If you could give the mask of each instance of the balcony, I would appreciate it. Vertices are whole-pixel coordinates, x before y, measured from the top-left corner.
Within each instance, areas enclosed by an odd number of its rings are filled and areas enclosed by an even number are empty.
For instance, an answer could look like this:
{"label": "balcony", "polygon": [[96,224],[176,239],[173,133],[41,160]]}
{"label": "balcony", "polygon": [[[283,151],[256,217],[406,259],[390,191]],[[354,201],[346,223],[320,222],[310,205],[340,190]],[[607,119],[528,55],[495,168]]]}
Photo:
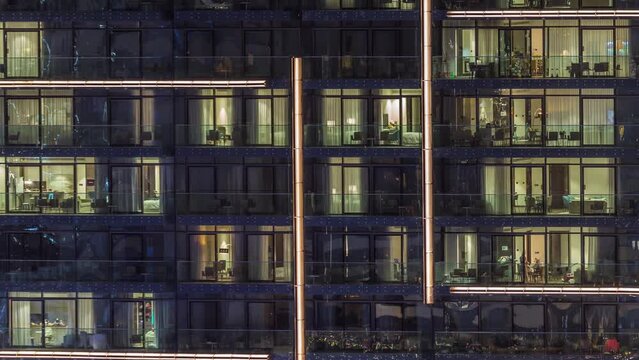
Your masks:
{"label": "balcony", "polygon": [[486,1],[474,0],[440,0],[435,6],[440,9],[453,10],[538,10],[543,9],[547,10],[586,9],[590,10],[601,9],[635,9],[639,8],[639,2],[635,0],[616,0],[613,7],[613,2],[609,0],[526,0],[517,1],[515,0],[504,1],[490,0]]}
{"label": "balcony", "polygon": [[242,122],[244,124],[203,125],[176,125],[177,139],[177,145],[184,146],[223,147],[253,147],[257,146],[272,147],[285,147],[290,145],[290,125],[243,125],[247,122]]}
{"label": "balcony", "polygon": [[197,214],[220,215],[288,215],[291,213],[292,197],[291,193],[248,193],[244,192],[230,193],[204,193],[192,192],[190,193],[177,193],[176,196],[178,214],[184,215]]}
{"label": "balcony", "polygon": [[[10,124],[5,126],[4,131],[0,131],[0,146],[15,147],[59,148],[68,147],[80,147],[141,146],[159,146],[166,142],[172,141],[170,132],[165,134],[164,128],[160,125],[139,125],[134,124],[128,125],[48,125],[44,124],[38,125],[14,125]],[[6,134],[2,135],[5,130]]]}
{"label": "balcony", "polygon": [[639,283],[639,274],[637,274],[637,266],[633,263],[612,263],[606,260],[598,263],[554,263],[522,264],[519,259],[513,260],[511,256],[501,256],[500,262],[490,263],[437,263],[436,267],[437,281],[443,285],[466,284],[480,285],[505,284],[521,286],[522,285],[531,285],[535,286],[542,285],[568,286],[577,285],[635,285]]}
{"label": "balcony", "polygon": [[312,147],[340,147],[344,146],[363,147],[420,147],[422,137],[420,126],[410,126],[389,124],[383,125],[366,125],[368,124],[354,125],[347,124],[341,125],[318,125],[305,125],[305,146]]}
{"label": "balcony", "polygon": [[373,56],[343,55],[341,56],[316,56],[304,58],[304,78],[315,80],[346,79],[383,79],[406,80],[418,80],[420,75],[420,58],[417,56]]}
{"label": "balcony", "polygon": [[0,281],[9,282],[30,282],[45,281],[58,282],[62,281],[115,282],[168,282],[175,281],[175,265],[173,261],[149,261],[99,260],[24,260],[16,259],[8,260],[0,260]]}
{"label": "balcony", "polygon": [[306,208],[307,214],[316,216],[331,215],[379,215],[402,216],[419,216],[421,213],[421,207],[420,194],[408,194],[404,193],[400,194],[386,193],[353,193],[329,194],[314,193],[310,194],[305,194]]}
{"label": "balcony", "polygon": [[5,0],[0,3],[0,11],[101,11],[110,10],[131,11],[142,10],[146,11],[171,9],[171,2],[166,0],[137,0],[115,1],[110,4],[108,0],[49,0],[45,1],[37,0]]}
{"label": "balcony", "polygon": [[306,269],[307,281],[309,285],[332,284],[361,283],[391,283],[418,284],[422,275],[421,263],[412,262],[406,263],[398,261],[380,260],[373,262],[306,262]]}
{"label": "balcony", "polygon": [[139,192],[125,193],[104,192],[100,193],[74,193],[42,190],[41,192],[35,191],[0,193],[0,214],[36,214],[59,215],[82,214],[145,214],[158,215],[164,213],[164,202],[165,194],[143,194]]}
{"label": "balcony", "polygon": [[505,78],[624,78],[637,78],[635,69],[639,59],[624,55],[611,56],[607,55],[591,56],[587,55],[561,56],[500,56],[464,56],[460,57],[450,56],[443,57],[439,56],[433,57],[432,63],[433,69],[433,78],[438,79]]}
{"label": "balcony", "polygon": [[262,351],[284,353],[291,353],[293,345],[293,330],[242,329],[178,329],[178,349],[181,351],[188,351],[208,353],[214,353],[219,352],[230,353],[248,351],[258,352]]}
{"label": "balcony", "polygon": [[616,332],[611,329],[600,331],[579,332],[566,329],[559,329],[555,332],[544,332],[537,329],[532,329],[524,332],[520,331],[444,331],[435,333],[435,350],[444,360],[448,356],[481,357],[483,353],[489,356],[499,356],[532,355],[538,358],[556,355],[559,359],[570,355],[570,358],[582,358],[593,355],[597,356],[614,357],[624,353],[636,353],[639,348],[639,334],[631,328],[624,332]]}
{"label": "balcony", "polygon": [[220,260],[216,261],[178,261],[178,279],[182,282],[207,282],[230,283],[263,282],[275,282],[290,283],[292,278],[292,263],[289,261],[272,261],[268,262],[260,261],[247,261]]}
{"label": "balcony", "polygon": [[422,336],[421,332],[403,331],[332,330],[307,330],[307,348],[309,352],[337,352],[392,353],[420,353],[421,349]]}
{"label": "balcony", "polygon": [[418,0],[304,0],[303,5],[305,9],[324,10],[357,10],[364,9],[387,10],[419,10],[419,5]]}
{"label": "balcony", "polygon": [[457,125],[448,125],[442,124],[433,126],[436,146],[441,147],[550,147],[558,148],[569,147],[600,147],[604,146],[613,147],[635,148],[639,147],[639,126],[633,125],[544,125],[530,126],[525,124],[493,127],[492,125],[484,127]]}
{"label": "balcony", "polygon": [[[290,56],[214,56],[136,57],[115,55],[110,57],[57,57],[53,56],[31,57],[7,57],[4,66],[0,66],[0,77],[5,79],[75,80],[177,80],[181,79],[206,80],[254,80],[273,79],[289,81],[290,75]],[[345,55],[341,56],[317,56],[305,57],[304,78],[315,80],[346,79],[385,79],[400,80],[404,79],[415,80],[419,78],[420,60],[418,56],[390,56]]]}
{"label": "balcony", "polygon": [[633,194],[543,194],[526,194],[435,194],[435,207],[437,216],[464,216],[468,217],[477,216],[576,216],[586,215],[599,216],[619,215],[624,216],[633,216],[639,213],[639,195]]}
{"label": "balcony", "polygon": [[[171,350],[175,349],[175,330],[168,328],[154,328],[150,326],[146,328],[129,327],[109,328],[88,328],[76,327],[71,324],[56,324],[52,323],[38,324],[32,323],[30,328],[20,327],[4,328],[1,333],[11,335],[3,337],[1,347],[5,349],[30,349],[35,351],[47,349],[85,349],[85,351],[97,351],[129,349],[141,352],[150,351],[154,352]],[[42,357],[50,357],[49,353]]]}

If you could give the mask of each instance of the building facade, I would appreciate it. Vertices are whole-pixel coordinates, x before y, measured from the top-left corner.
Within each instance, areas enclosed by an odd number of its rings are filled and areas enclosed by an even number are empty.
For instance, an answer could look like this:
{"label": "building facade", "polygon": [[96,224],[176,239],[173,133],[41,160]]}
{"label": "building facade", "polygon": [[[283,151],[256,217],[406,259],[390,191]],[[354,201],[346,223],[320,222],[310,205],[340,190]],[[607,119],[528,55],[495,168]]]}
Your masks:
{"label": "building facade", "polygon": [[439,235],[436,240],[436,275],[440,290],[434,321],[436,351],[447,354],[501,354],[590,355],[635,354],[637,350],[637,265],[636,150],[637,49],[636,20],[638,4],[633,1],[447,1],[440,4],[443,13],[437,22],[433,67],[436,86],[434,126],[437,162],[435,202]]}
{"label": "building facade", "polygon": [[[453,358],[493,355],[601,355],[637,352],[639,323],[639,245],[638,124],[638,2],[621,0],[514,0],[492,1],[342,0],[0,0],[0,282],[0,358],[36,358],[103,351],[125,359],[136,353],[179,354],[255,354],[287,359],[294,355],[296,304],[304,304],[306,352],[308,358],[336,357]],[[294,104],[301,109],[304,176],[293,179]],[[302,58],[302,93],[292,89],[291,57]],[[297,206],[303,206],[303,236],[296,236],[292,225]],[[294,298],[299,268],[304,270],[303,298]],[[435,276],[434,304],[424,304],[428,291],[431,276]],[[295,181],[303,181],[302,202],[293,202]],[[432,207],[434,234],[424,233]],[[303,243],[304,257],[294,256]],[[428,175],[434,176],[431,197]]]}
{"label": "building facade", "polygon": [[0,262],[3,286],[0,301],[0,357],[40,358],[62,353],[81,359],[88,352],[105,352],[128,359],[138,352],[176,354],[261,354],[289,358],[294,352],[294,242],[292,228],[292,103],[290,58],[296,56],[303,58],[305,256],[307,347],[309,356],[336,353],[391,353],[409,356],[422,353],[430,309],[421,305],[420,155],[422,122],[419,59],[419,3],[413,0],[327,1],[215,0],[0,0],[0,149]]}

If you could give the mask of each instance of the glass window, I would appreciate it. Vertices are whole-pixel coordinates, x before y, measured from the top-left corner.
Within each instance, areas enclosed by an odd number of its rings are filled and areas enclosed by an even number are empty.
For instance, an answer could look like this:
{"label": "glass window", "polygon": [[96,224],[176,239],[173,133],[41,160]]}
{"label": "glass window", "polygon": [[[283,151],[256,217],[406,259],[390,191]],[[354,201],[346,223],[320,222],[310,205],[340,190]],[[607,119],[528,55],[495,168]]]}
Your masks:
{"label": "glass window", "polygon": [[[74,69],[81,79],[104,79],[108,76],[107,47],[107,30],[83,29],[76,29],[74,34],[75,44],[75,48]],[[81,5],[86,5],[90,1],[80,1]],[[126,43],[119,42],[118,46],[126,46]],[[95,3],[98,1],[107,1],[105,0],[89,0]],[[121,52],[118,56],[124,56]],[[99,106],[96,110],[102,109]],[[122,60],[125,64],[127,60]]]}
{"label": "glass window", "polygon": [[7,56],[7,68],[6,66],[7,77],[27,78],[28,77],[38,77],[40,73],[40,63],[39,59],[40,49],[40,39],[38,31],[5,31],[6,46],[5,53]]}
{"label": "glass window", "polygon": [[68,146],[73,144],[73,119],[72,98],[42,98],[42,141],[44,146]]}
{"label": "glass window", "polygon": [[244,50],[246,58],[245,67],[246,75],[253,76],[268,76],[271,71],[271,60],[270,56],[272,55],[271,35],[270,31],[244,31],[244,41],[245,43]]}
{"label": "glass window", "polygon": [[246,109],[246,140],[248,145],[269,145],[273,144],[273,103],[272,99],[246,99],[245,105]]}
{"label": "glass window", "polygon": [[83,146],[106,146],[110,144],[109,128],[108,123],[108,106],[107,98],[103,97],[74,97],[75,102],[74,106],[75,112],[75,144]]}
{"label": "glass window", "polygon": [[370,304],[356,303],[344,303],[344,325],[345,329],[349,330],[350,329],[354,330],[365,329],[367,330],[371,328],[370,315]]}
{"label": "glass window", "polygon": [[478,251],[476,234],[472,233],[466,234],[453,234],[445,233],[444,258],[444,269],[443,280],[451,282],[463,281],[466,279],[473,281],[477,281],[478,257]]}
{"label": "glass window", "polygon": [[37,207],[41,189],[40,172],[40,168],[36,166],[8,166],[9,173],[8,180],[9,211],[16,212],[38,212],[39,208]]}
{"label": "glass window", "polygon": [[137,145],[140,143],[141,117],[141,103],[140,99],[111,99],[110,102],[111,109],[110,113],[111,123],[111,145]]}
{"label": "glass window", "polygon": [[139,78],[141,75],[141,40],[139,31],[117,31],[111,33],[111,39],[110,43],[111,49],[111,53],[110,72],[112,77],[129,79],[132,78]]}
{"label": "glass window", "polygon": [[446,331],[463,332],[471,332],[479,330],[479,305],[475,302],[445,302],[444,325]]}
{"label": "glass window", "polygon": [[139,167],[111,167],[112,193],[112,197],[111,202],[114,212],[123,213],[142,213],[142,198],[141,187],[142,181],[141,177],[142,169]]}
{"label": "glass window", "polygon": [[583,122],[584,128],[583,145],[613,145],[615,141],[615,122],[614,99],[583,99]]}
{"label": "glass window", "polygon": [[616,267],[615,255],[616,249],[616,241],[615,237],[609,236],[583,236],[584,267],[584,273],[585,281],[592,283],[597,283],[601,284],[608,283],[612,283],[615,281]]}
{"label": "glass window", "polygon": [[583,167],[583,197],[584,195],[583,208],[584,214],[611,214],[615,212],[615,198],[616,182],[615,169],[612,167]]}
{"label": "glass window", "polygon": [[345,280],[349,282],[365,282],[370,280],[370,248],[368,235],[345,235],[344,253],[345,269]]}
{"label": "glass window", "polygon": [[7,144],[12,145],[38,145],[40,142],[39,128],[40,124],[40,105],[38,99],[7,99]]}
{"label": "glass window", "polygon": [[215,167],[188,167],[188,211],[191,213],[215,213],[222,210],[222,202],[217,197],[215,185]]}

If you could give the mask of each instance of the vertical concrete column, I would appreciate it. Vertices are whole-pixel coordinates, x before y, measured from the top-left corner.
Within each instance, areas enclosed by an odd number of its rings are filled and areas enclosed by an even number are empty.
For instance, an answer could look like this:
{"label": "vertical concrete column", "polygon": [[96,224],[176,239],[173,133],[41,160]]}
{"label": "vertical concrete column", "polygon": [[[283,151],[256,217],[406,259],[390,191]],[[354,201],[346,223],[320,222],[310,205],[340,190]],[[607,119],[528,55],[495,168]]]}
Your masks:
{"label": "vertical concrete column", "polygon": [[303,128],[303,108],[302,63],[301,57],[294,57],[291,61],[292,109],[292,148],[293,194],[293,232],[295,248],[294,290],[295,310],[295,360],[306,360],[305,321],[305,265],[304,242],[304,181]]}
{"label": "vertical concrete column", "polygon": [[422,148],[422,220],[423,242],[423,301],[427,304],[434,304],[434,299],[434,229],[433,194],[433,165],[432,146],[433,142],[432,125],[432,0],[421,0],[421,19],[420,23],[421,35],[421,96]]}

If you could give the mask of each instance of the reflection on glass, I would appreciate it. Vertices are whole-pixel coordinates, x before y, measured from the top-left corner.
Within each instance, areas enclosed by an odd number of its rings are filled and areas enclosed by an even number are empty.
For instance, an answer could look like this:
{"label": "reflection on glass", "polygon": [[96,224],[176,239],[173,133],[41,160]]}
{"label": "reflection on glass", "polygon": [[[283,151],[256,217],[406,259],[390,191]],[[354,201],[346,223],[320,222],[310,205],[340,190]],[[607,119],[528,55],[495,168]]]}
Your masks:
{"label": "reflection on glass", "polygon": [[7,99],[7,106],[8,114],[7,123],[7,143],[11,145],[35,145],[39,144],[40,109],[38,99]]}

